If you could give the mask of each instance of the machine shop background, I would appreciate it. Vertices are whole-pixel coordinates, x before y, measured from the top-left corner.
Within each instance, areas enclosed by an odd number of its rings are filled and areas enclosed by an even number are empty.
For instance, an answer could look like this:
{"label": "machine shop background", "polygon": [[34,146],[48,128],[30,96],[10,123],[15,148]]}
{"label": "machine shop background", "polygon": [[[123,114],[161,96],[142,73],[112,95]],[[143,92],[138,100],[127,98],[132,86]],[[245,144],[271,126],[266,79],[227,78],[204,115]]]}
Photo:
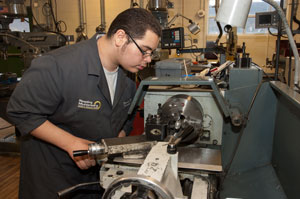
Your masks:
{"label": "machine shop background", "polygon": [[[168,9],[169,19],[178,13],[179,13],[193,20],[199,24],[201,31],[196,35],[191,34],[186,28],[188,21],[181,18],[178,18],[174,23],[174,27],[185,27],[185,33],[191,35],[193,39],[197,39],[199,41],[195,44],[200,48],[206,47],[206,41],[216,41],[217,35],[212,35],[207,33],[209,12],[208,14],[209,0],[173,0],[174,8]],[[244,41],[247,47],[247,51],[251,55],[254,62],[261,66],[266,64],[266,57],[271,59],[276,47],[276,37],[269,34],[246,34],[248,35],[238,34],[238,45],[242,45]],[[68,26],[67,35],[75,35],[75,30],[78,26],[80,22],[79,19],[79,9],[77,1],[69,0],[65,0],[61,1],[57,1],[57,8],[58,19],[63,20],[67,23]],[[86,32],[89,38],[92,37],[95,32],[95,28],[101,23],[101,19],[100,0],[83,0],[85,6],[86,18]],[[115,16],[120,12],[130,7],[132,1],[126,0],[105,0],[105,10],[106,26],[107,28]],[[148,1],[143,1],[136,0],[137,3],[145,6],[146,7]],[[290,12],[290,4],[291,0],[287,0],[287,12]],[[203,17],[199,17],[197,13],[201,10],[205,11]],[[224,34],[220,42],[225,42],[227,36]],[[294,37],[299,44],[300,41],[300,35]],[[42,5],[42,1],[38,1],[40,5]],[[296,16],[300,16],[300,12],[298,12]],[[176,56],[175,50],[172,55]],[[187,46],[191,44],[186,41]],[[191,57],[188,55],[184,55],[182,56]],[[143,4],[139,3],[143,2]]]}
{"label": "machine shop background", "polygon": [[[95,30],[101,23],[101,15],[100,0],[77,0],[79,1],[67,0],[55,1],[56,8],[54,11],[56,18],[66,23],[66,30],[63,34],[74,37],[75,41],[78,36],[75,30],[82,24],[84,29],[83,31],[87,36],[89,38],[95,34]],[[179,13],[191,19],[200,25],[200,32],[196,35],[191,34],[186,28],[189,22],[181,17],[174,21],[174,27],[184,27],[186,35],[189,35],[187,39],[192,40],[194,45],[195,45],[199,48],[205,48],[208,41],[215,41],[218,35],[219,34],[208,34],[209,12],[209,7],[210,3],[214,3],[214,0],[172,0],[173,8],[168,9],[168,20],[172,19],[175,15]],[[266,66],[266,71],[269,71],[267,59],[271,61],[276,49],[276,37],[266,33],[262,34],[251,34],[238,34],[238,39],[237,44],[241,46],[243,42],[246,44],[247,52],[251,55],[253,62],[262,67]],[[108,1],[102,1],[104,4],[104,24],[107,29],[115,16],[122,11],[130,7],[136,3],[140,6],[146,8],[148,1],[146,0],[110,0]],[[25,5],[29,7],[32,3],[32,10],[34,15],[39,23],[44,25],[48,22],[43,12],[43,7],[47,0],[25,0]],[[290,16],[291,10],[291,0],[286,0],[286,10],[287,16]],[[219,42],[226,43],[226,34],[223,35]],[[174,49],[170,57],[178,57]],[[295,35],[296,42],[299,43],[300,37],[299,35]],[[192,57],[188,54],[184,54],[180,57]],[[186,46],[190,45],[191,41],[185,41]],[[80,16],[80,4],[82,7],[82,16]],[[61,24],[63,31],[65,30],[64,24]],[[294,27],[298,27],[296,23],[293,23]],[[297,16],[299,17],[300,14],[298,10]],[[52,27],[53,29],[53,22],[50,22]],[[5,69],[1,72],[6,72]],[[75,43],[71,41],[70,44]]]}
{"label": "machine shop background", "polygon": [[[236,67],[226,72],[227,79],[214,82],[214,78],[219,79],[218,75],[214,76],[214,71],[210,70],[211,78],[201,79],[198,83],[193,79],[189,79],[181,85],[182,78],[167,79],[171,76],[187,77],[193,71],[192,77],[198,73],[198,65],[209,66],[221,65],[228,69],[235,62],[231,59],[222,60],[218,53],[210,53],[217,58],[207,58],[205,53],[180,53],[174,48],[159,52],[159,56],[154,58],[147,68],[139,73],[130,76],[150,91],[145,94],[144,87],[138,87],[137,95],[131,107],[140,104],[134,125],[135,131],[130,135],[139,135],[143,131],[149,115],[157,120],[161,106],[173,97],[182,94],[178,99],[184,101],[190,97],[197,100],[200,104],[202,114],[203,130],[210,133],[207,139],[204,134],[200,141],[199,147],[210,145],[209,150],[200,152],[208,155],[210,149],[218,151],[217,155],[220,161],[215,171],[205,172],[195,177],[183,172],[180,177],[192,179],[196,182],[208,187],[204,198],[297,198],[297,187],[300,187],[300,175],[298,167],[300,164],[298,139],[300,138],[299,130],[300,120],[300,92],[293,86],[294,68],[291,69],[291,78],[288,73],[289,61],[288,57],[289,41],[283,29],[283,35],[280,39],[280,49],[276,48],[278,44],[278,36],[268,31],[248,33],[240,29],[234,36],[234,40],[230,40],[230,36],[224,30],[220,38],[217,32],[209,33],[209,23],[215,23],[213,14],[217,0],[180,0],[158,1],[151,2],[167,2],[167,21],[173,21],[168,27],[175,28],[183,28],[184,32],[183,40],[184,46],[193,49],[207,49],[216,43],[227,48],[233,43],[234,52],[238,51],[251,57],[251,67]],[[35,19],[29,22],[40,32],[41,28],[56,32],[57,25],[61,32],[46,43],[38,44],[40,54],[67,45],[72,45],[84,39],[90,38],[97,32],[106,32],[113,19],[121,12],[131,7],[140,7],[148,9],[150,0],[24,0],[24,5],[30,8]],[[19,158],[18,133],[8,120],[5,114],[7,102],[12,91],[35,55],[31,48],[14,40],[7,49],[1,37],[6,33],[3,24],[0,28],[0,169],[0,198],[18,198]],[[293,36],[299,52],[300,46],[300,23],[291,20],[292,8],[299,7],[300,0],[284,0],[283,8],[290,26],[296,31]],[[248,124],[237,130],[234,122],[235,110],[248,119]],[[114,167],[109,174],[104,170],[99,171],[104,177],[100,180],[109,188],[112,181],[109,176],[117,169],[112,165],[107,165],[106,169]],[[201,29],[193,35],[188,27],[192,23]],[[188,169],[194,167],[180,162],[185,158],[179,157],[180,168]],[[224,182],[223,191],[212,190],[210,183],[217,187]],[[169,66],[159,64],[166,59],[170,61],[162,64],[175,64],[177,69],[171,70]],[[20,23],[28,28],[28,16],[22,17]],[[213,173],[217,173],[209,183],[201,182]],[[148,79],[155,73],[165,77],[155,79]],[[295,18],[300,19],[300,7],[295,14]],[[196,199],[197,192],[185,198]],[[53,12],[57,23],[55,26],[50,12]],[[179,89],[171,87],[169,82],[179,85]],[[201,87],[201,88],[188,87],[189,83]],[[136,173],[137,168],[130,168],[130,173]],[[0,7],[5,4],[6,0],[0,0]],[[228,173],[222,174],[229,166]],[[52,5],[52,11],[49,8],[49,1]],[[39,33],[29,32],[34,36]],[[255,12],[251,17],[255,20]],[[0,18],[3,13],[0,8]],[[232,159],[232,153],[237,156]],[[260,0],[253,0],[254,4]],[[186,68],[187,63],[191,68]],[[197,104],[191,105],[198,108]],[[215,184],[216,179],[221,179]],[[260,193],[259,188],[264,189]],[[61,40],[62,34],[65,39]]]}

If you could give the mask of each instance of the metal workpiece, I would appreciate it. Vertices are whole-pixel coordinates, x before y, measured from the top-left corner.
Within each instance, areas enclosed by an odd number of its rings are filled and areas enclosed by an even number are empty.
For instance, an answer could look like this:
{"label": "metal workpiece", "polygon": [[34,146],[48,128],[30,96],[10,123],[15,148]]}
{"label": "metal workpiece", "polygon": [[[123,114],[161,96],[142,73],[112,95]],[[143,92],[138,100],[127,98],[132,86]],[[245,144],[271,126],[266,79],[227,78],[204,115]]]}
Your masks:
{"label": "metal workpiece", "polygon": [[73,157],[77,156],[88,155],[93,158],[97,159],[101,159],[105,158],[110,155],[127,153],[135,151],[136,152],[141,151],[141,152],[145,151],[149,151],[156,142],[157,141],[147,141],[145,135],[140,135],[142,136],[134,136],[124,137],[112,138],[102,139],[100,143],[93,143],[89,144],[89,146],[88,150],[73,151]]}
{"label": "metal workpiece", "polygon": [[121,145],[109,146],[107,147],[108,153],[109,154],[114,154],[125,153],[133,151],[145,151],[150,150],[155,143],[155,141],[149,141],[147,142],[139,143],[125,144]]}
{"label": "metal workpiece", "polygon": [[156,144],[156,141],[148,141],[144,135],[140,135],[142,136],[135,136],[121,137],[115,138],[103,139],[103,144],[104,142],[107,148],[107,150],[106,148],[108,154],[114,154],[125,153],[133,151],[149,151],[152,147],[152,146]]}

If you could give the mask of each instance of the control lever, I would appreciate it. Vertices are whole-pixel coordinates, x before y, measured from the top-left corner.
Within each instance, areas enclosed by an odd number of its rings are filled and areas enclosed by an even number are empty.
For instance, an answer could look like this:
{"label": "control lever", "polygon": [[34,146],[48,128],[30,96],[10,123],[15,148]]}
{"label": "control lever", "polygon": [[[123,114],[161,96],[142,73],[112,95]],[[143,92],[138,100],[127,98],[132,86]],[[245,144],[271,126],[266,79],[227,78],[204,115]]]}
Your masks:
{"label": "control lever", "polygon": [[180,142],[186,138],[194,132],[194,128],[193,127],[189,125],[190,126],[188,126],[179,132],[176,136],[172,135],[169,140],[168,144],[167,151],[169,154],[175,154],[177,151],[177,146]]}
{"label": "control lever", "polygon": [[73,157],[75,157],[87,155],[89,154],[88,151],[89,150],[75,150],[77,151],[73,151]]}

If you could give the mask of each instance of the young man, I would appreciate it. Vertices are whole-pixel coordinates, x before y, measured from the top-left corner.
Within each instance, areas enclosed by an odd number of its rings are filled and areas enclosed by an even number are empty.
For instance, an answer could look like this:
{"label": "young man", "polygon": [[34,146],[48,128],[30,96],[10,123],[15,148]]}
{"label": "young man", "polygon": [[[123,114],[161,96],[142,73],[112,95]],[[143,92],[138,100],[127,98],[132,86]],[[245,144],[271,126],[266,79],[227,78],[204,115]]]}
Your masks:
{"label": "young man", "polygon": [[[132,8],[120,13],[112,23],[106,35],[102,36],[96,35],[89,40],[58,49],[33,60],[31,66],[26,72],[10,99],[7,110],[8,116],[15,124],[22,136],[21,149],[21,169],[19,198],[26,199],[43,198],[52,199],[57,198],[57,192],[80,183],[99,181],[98,169],[95,161],[87,156],[73,158],[72,152],[76,150],[87,150],[89,143],[97,142],[104,138],[125,136],[130,133],[133,119],[126,115],[135,93],[135,82],[126,77],[124,70],[134,73],[144,68],[151,60],[151,53],[157,47],[161,33],[161,29],[157,20],[147,10],[139,8]],[[91,191],[85,191],[85,196],[79,190],[72,198],[82,197],[87,198],[92,198]]]}

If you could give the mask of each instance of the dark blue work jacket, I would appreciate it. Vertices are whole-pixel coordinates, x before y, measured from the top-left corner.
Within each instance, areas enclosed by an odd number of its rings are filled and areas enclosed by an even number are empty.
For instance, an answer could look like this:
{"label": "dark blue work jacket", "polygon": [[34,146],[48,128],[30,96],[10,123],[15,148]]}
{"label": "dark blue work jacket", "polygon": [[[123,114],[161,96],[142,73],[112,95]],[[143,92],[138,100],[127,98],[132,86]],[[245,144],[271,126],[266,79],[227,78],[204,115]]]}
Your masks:
{"label": "dark blue work jacket", "polygon": [[[113,105],[111,101],[107,83],[98,52],[96,36],[89,40],[73,45],[60,48],[33,60],[31,66],[25,73],[10,99],[7,110],[8,115],[21,133],[22,137],[21,148],[20,198],[24,199],[45,198],[56,198],[56,192],[80,183],[95,181],[100,179],[97,177],[98,169],[92,168],[86,171],[80,170],[66,152],[52,145],[31,136],[30,132],[39,126],[47,120],[74,135],[78,137],[97,142],[103,138],[116,137],[123,128],[128,135],[131,131],[133,118],[127,115],[128,110],[135,93],[135,83],[127,77],[121,67],[119,69],[116,90]],[[84,198],[88,198],[87,194]]]}

